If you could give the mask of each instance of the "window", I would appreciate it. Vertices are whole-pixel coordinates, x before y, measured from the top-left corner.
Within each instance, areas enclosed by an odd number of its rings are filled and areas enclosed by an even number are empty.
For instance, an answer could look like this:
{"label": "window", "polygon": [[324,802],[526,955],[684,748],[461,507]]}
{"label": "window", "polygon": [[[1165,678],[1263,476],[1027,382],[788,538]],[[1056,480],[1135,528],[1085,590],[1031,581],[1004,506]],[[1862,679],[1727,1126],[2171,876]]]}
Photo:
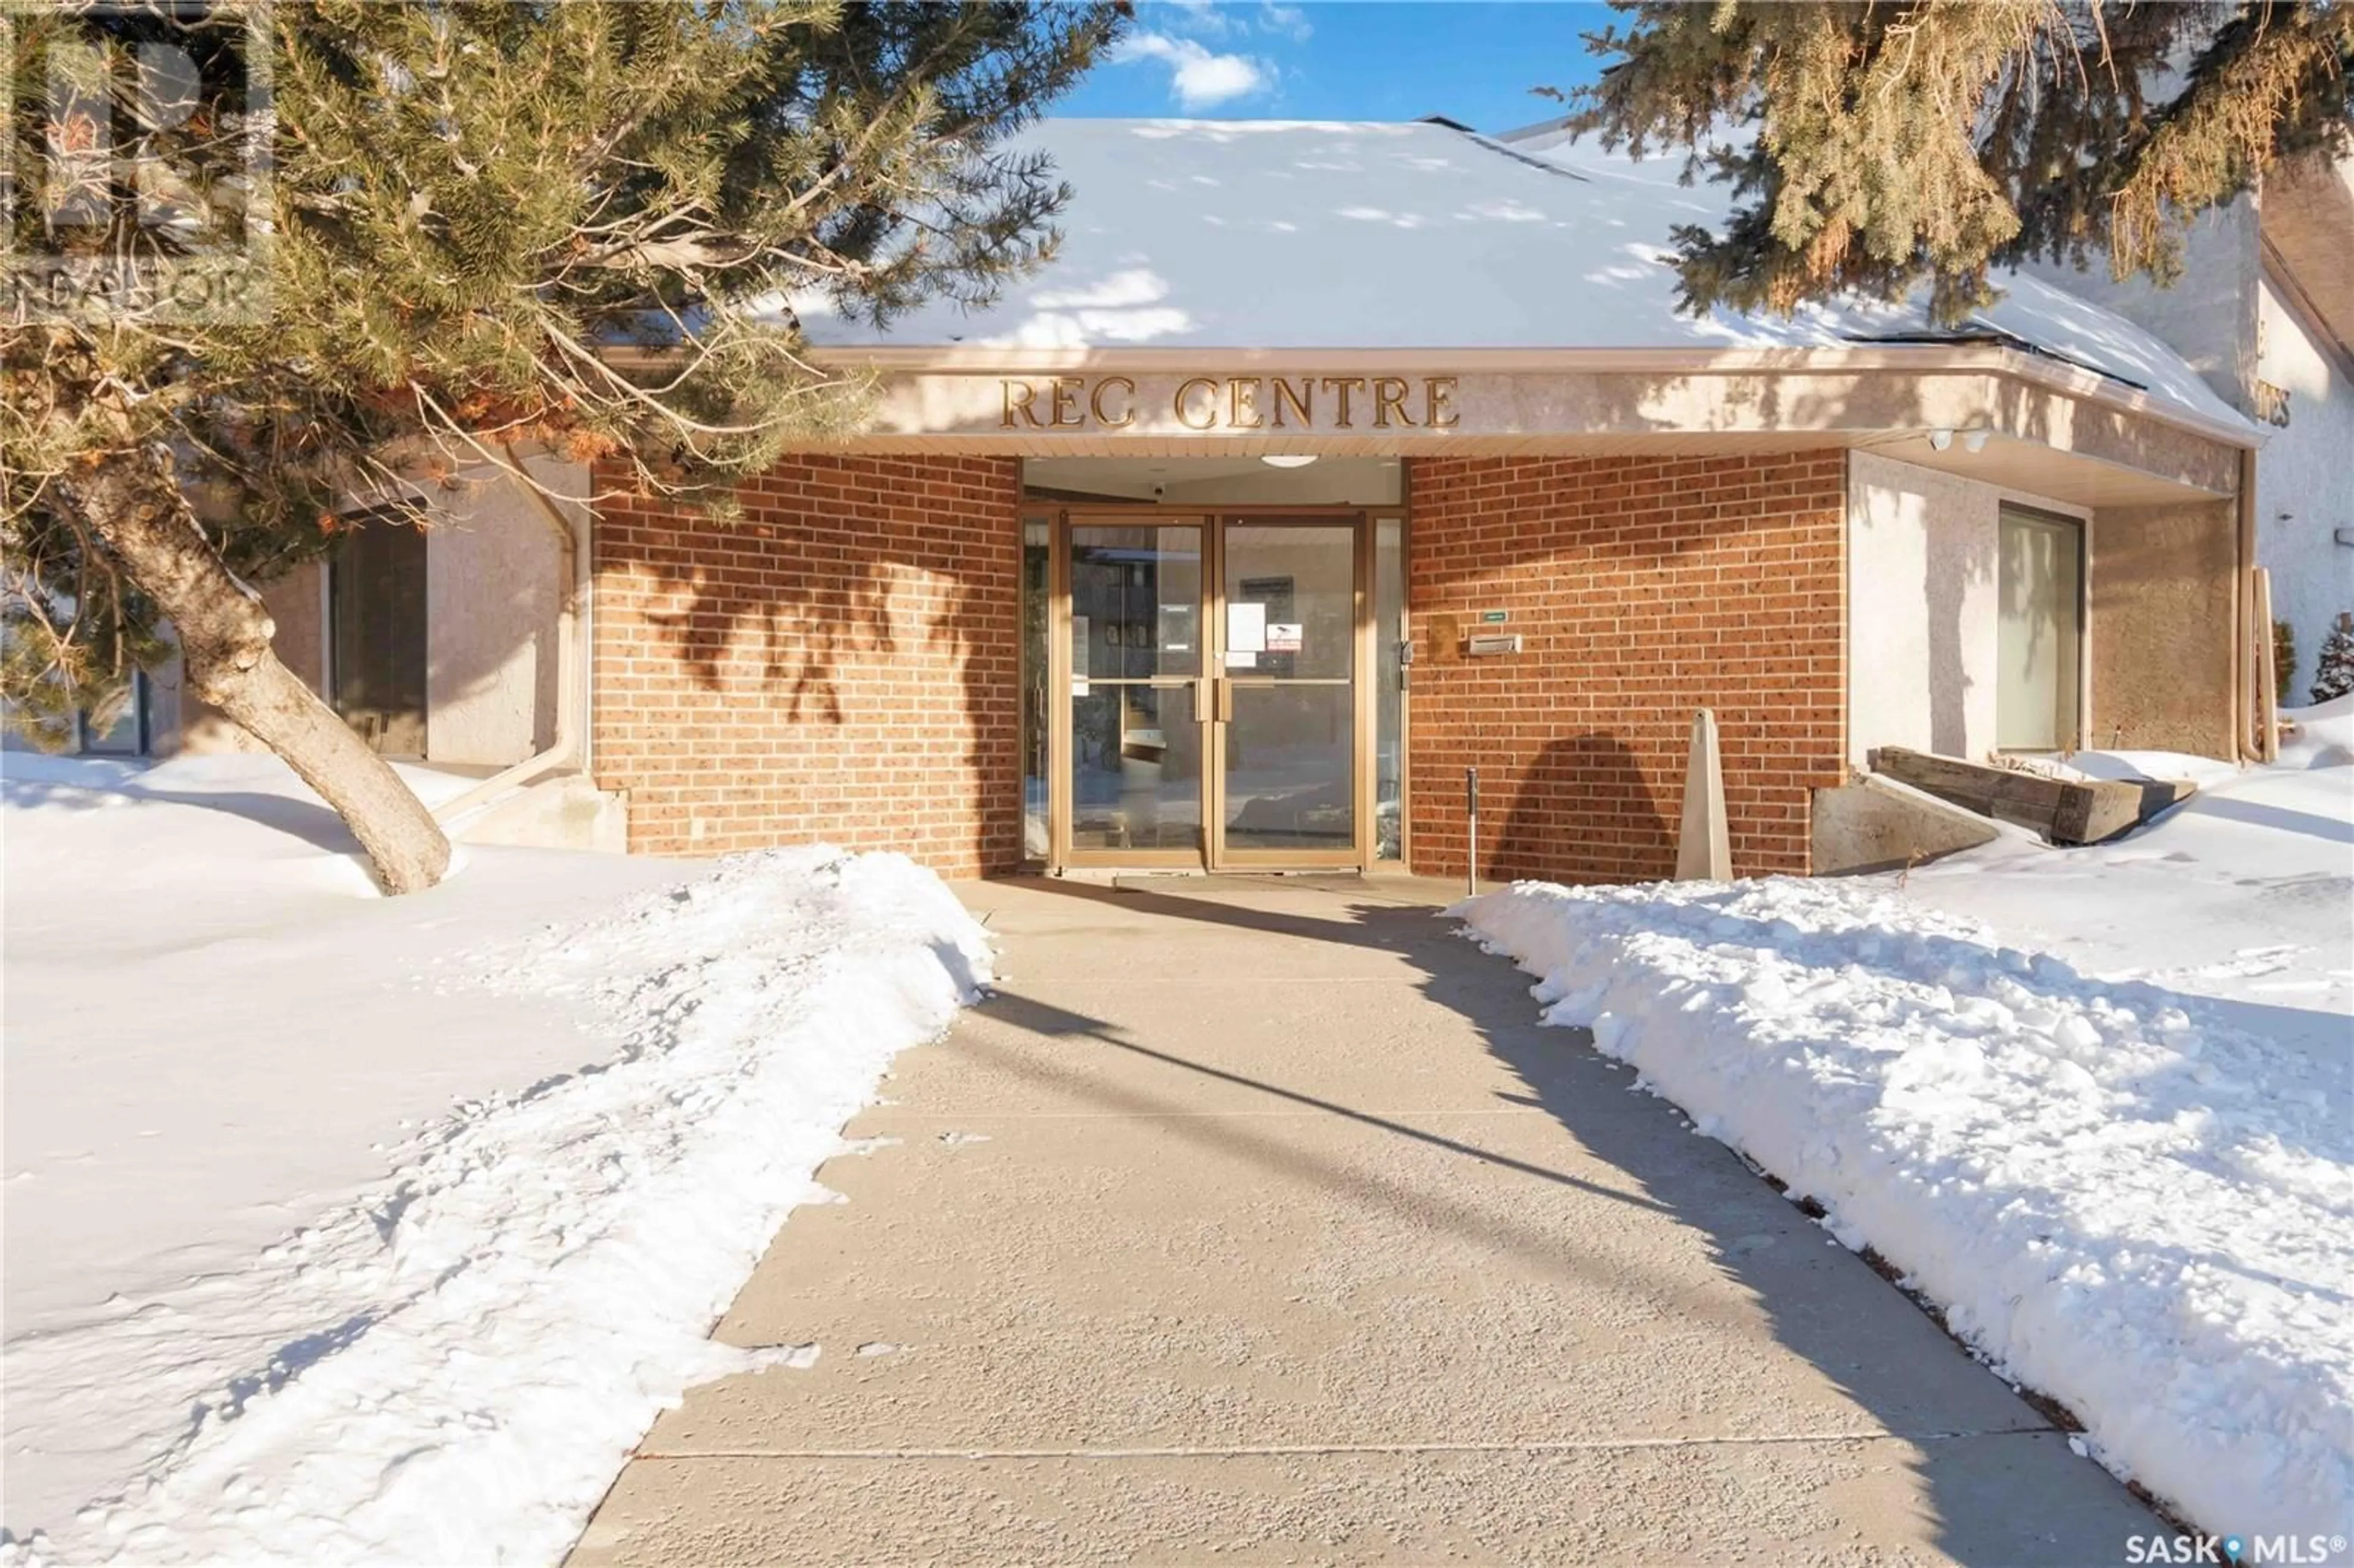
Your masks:
{"label": "window", "polygon": [[1022,750],[1023,760],[1023,853],[1026,858],[1044,861],[1051,852],[1049,820],[1049,775],[1048,653],[1046,636],[1049,611],[1051,519],[1034,514],[1023,517],[1022,585]]}
{"label": "window", "polygon": [[426,534],[398,511],[387,510],[347,515],[342,522],[349,531],[327,564],[330,702],[337,711],[378,753],[420,758],[427,751],[428,593]]}
{"label": "window", "polygon": [[2082,524],[2073,520],[2004,507],[1999,516],[1995,743],[1999,750],[2072,750],[2081,745],[2081,708],[2084,567]]}
{"label": "window", "polygon": [[1379,860],[1396,861],[1403,856],[1404,716],[1405,713],[1404,652],[1406,638],[1404,518],[1392,516],[1375,519],[1374,596],[1376,666],[1375,720],[1375,854]]}
{"label": "window", "polygon": [[138,757],[146,755],[151,746],[149,679],[144,672],[133,672],[126,698],[103,727],[94,722],[96,716],[86,709],[77,715],[77,741],[80,753],[93,756]]}

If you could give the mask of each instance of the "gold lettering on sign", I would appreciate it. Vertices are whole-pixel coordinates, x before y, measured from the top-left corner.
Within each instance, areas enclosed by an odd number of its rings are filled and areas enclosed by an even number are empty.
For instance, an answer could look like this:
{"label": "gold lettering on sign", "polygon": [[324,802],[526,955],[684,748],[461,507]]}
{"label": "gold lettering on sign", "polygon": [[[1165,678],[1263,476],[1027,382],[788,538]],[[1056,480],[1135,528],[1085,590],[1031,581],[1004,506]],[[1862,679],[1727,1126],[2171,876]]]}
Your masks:
{"label": "gold lettering on sign", "polygon": [[1299,426],[1303,428],[1313,428],[1312,408],[1313,378],[1302,378],[1299,388],[1296,390],[1288,380],[1279,376],[1271,378],[1273,393],[1273,425],[1278,429],[1286,428],[1285,412],[1287,406],[1291,409]]}
{"label": "gold lettering on sign", "polygon": [[[1194,430],[1209,430],[1216,425],[1218,415],[1218,383],[1214,377],[1192,377],[1180,385],[1173,399],[1173,415],[1182,426]],[[1199,418],[1194,418],[1195,405],[1189,400],[1196,387],[1205,395],[1205,406],[1199,407]]]}
{"label": "gold lettering on sign", "polygon": [[[1134,380],[1123,376],[1113,376],[1101,379],[1092,391],[1089,400],[1089,409],[1097,423],[1107,429],[1125,429],[1134,424],[1136,415],[1133,403],[1136,389]],[[1105,391],[1115,386],[1123,389],[1124,411],[1116,418],[1107,416],[1103,400]]]}
{"label": "gold lettering on sign", "polygon": [[1140,426],[1166,429],[1169,420],[1192,432],[1356,429],[1362,393],[1370,403],[1371,423],[1376,429],[1449,430],[1461,423],[1456,401],[1460,378],[1451,376],[1420,376],[1419,418],[1416,415],[1416,378],[1402,376],[1190,376],[1176,385],[1165,406],[1140,399],[1138,381],[1127,374],[1100,376],[1066,374],[1044,377],[1001,376],[1001,430],[1127,430]]}
{"label": "gold lettering on sign", "polygon": [[1036,391],[1026,379],[1007,378],[1002,381],[1003,409],[1001,429],[1014,429],[1017,417],[1031,429],[1039,428],[1039,422],[1032,408]]}
{"label": "gold lettering on sign", "polygon": [[1458,376],[1428,376],[1425,382],[1426,411],[1424,423],[1426,428],[1437,429],[1456,428],[1459,423],[1459,415],[1453,406],[1452,399],[1458,385]]}
{"label": "gold lettering on sign", "polygon": [[1229,382],[1229,429],[1254,429],[1262,428],[1264,422],[1257,404],[1258,383],[1255,378],[1235,378]]}
{"label": "gold lettering on sign", "polygon": [[1333,425],[1341,429],[1352,429],[1351,392],[1352,388],[1363,388],[1366,385],[1365,377],[1344,377],[1326,376],[1321,379],[1321,385],[1337,395],[1337,408]]}

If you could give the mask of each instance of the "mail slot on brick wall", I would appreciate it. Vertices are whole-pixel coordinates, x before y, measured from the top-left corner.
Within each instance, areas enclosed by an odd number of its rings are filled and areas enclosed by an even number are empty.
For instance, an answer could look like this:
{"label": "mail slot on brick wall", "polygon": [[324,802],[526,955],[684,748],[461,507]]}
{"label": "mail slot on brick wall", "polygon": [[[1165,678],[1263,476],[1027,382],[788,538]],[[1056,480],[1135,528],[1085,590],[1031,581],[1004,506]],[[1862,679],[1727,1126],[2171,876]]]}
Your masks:
{"label": "mail slot on brick wall", "polygon": [[1469,636],[1466,652],[1470,656],[1477,657],[1520,653],[1522,650],[1522,636],[1517,633],[1485,633]]}

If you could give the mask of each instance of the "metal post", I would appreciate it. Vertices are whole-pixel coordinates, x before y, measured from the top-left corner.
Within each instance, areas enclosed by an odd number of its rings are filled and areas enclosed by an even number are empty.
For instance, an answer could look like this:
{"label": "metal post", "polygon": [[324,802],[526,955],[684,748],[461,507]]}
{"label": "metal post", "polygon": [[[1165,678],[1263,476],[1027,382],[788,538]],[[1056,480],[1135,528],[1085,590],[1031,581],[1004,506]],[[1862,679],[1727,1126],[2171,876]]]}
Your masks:
{"label": "metal post", "polygon": [[1467,895],[1477,895],[1479,891],[1477,868],[1478,857],[1479,785],[1477,768],[1466,768],[1468,836],[1467,874]]}

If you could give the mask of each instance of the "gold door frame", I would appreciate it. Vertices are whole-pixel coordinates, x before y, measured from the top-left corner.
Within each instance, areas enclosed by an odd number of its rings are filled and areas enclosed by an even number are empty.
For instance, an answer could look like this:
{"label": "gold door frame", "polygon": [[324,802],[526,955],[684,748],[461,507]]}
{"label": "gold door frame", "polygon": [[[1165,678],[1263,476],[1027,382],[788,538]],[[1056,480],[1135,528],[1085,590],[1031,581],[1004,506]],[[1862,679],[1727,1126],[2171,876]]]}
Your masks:
{"label": "gold door frame", "polygon": [[[1372,851],[1373,731],[1372,608],[1372,544],[1368,516],[1361,508],[1267,508],[1221,511],[1210,587],[1214,646],[1205,652],[1205,662],[1216,671],[1215,710],[1218,722],[1205,741],[1217,754],[1204,768],[1208,795],[1205,847],[1211,870],[1365,869]],[[1352,729],[1351,758],[1352,843],[1345,849],[1301,851],[1228,848],[1225,842],[1227,812],[1225,728],[1235,686],[1272,689],[1287,683],[1272,676],[1240,678],[1225,673],[1226,596],[1225,591],[1226,526],[1244,523],[1266,526],[1349,526],[1352,555],[1352,655],[1350,679]]]}
{"label": "gold door frame", "polygon": [[[1176,507],[1113,506],[1061,507],[1054,515],[1049,568],[1049,776],[1050,869],[1058,873],[1068,868],[1201,869],[1205,863],[1206,819],[1202,825],[1203,839],[1193,850],[1077,850],[1072,845],[1073,798],[1070,537],[1072,528],[1103,520],[1141,526],[1193,525],[1200,531],[1204,604],[1216,519],[1214,512]],[[1201,689],[1200,676],[1146,683],[1162,690]],[[1193,723],[1207,731],[1198,694],[1193,703]],[[1207,783],[1203,786],[1203,810],[1207,811]],[[1207,669],[1206,644],[1201,661]],[[1204,774],[1210,767],[1204,748]]]}
{"label": "gold door frame", "polygon": [[[1373,621],[1374,556],[1372,512],[1360,506],[1257,505],[1201,508],[1113,503],[1053,509],[1048,578],[1047,654],[1049,869],[1181,869],[1252,871],[1284,869],[1370,869],[1373,863],[1378,670]],[[1225,671],[1225,528],[1235,522],[1329,525],[1338,520],[1352,524],[1354,631],[1351,678],[1354,727],[1352,753],[1352,842],[1348,849],[1300,853],[1275,850],[1226,851],[1224,846],[1225,760],[1220,701],[1230,689]],[[1202,531],[1201,674],[1149,683],[1161,690],[1191,687],[1202,762],[1200,838],[1194,850],[1082,850],[1073,847],[1070,535],[1073,527],[1100,521],[1141,525],[1193,524]],[[1271,677],[1250,684],[1279,684]]]}

